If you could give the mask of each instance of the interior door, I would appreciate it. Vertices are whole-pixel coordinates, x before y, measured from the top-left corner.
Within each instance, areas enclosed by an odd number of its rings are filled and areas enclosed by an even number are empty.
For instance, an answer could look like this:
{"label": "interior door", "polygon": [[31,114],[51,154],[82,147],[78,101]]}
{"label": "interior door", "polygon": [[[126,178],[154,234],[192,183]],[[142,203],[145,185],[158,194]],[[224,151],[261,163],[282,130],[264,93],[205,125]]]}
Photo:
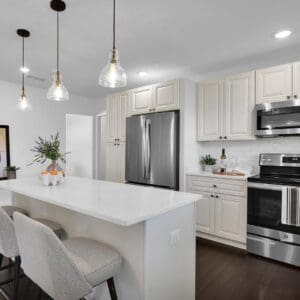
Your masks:
{"label": "interior door", "polygon": [[213,81],[215,82],[200,83],[198,89],[198,131],[197,136],[199,141],[203,141],[216,140],[222,138],[223,108],[223,103],[224,83],[221,81]]}
{"label": "interior door", "polygon": [[285,101],[291,99],[292,93],[292,64],[285,64],[287,65],[282,65],[264,69],[258,70],[256,72],[256,104],[275,101]]}
{"label": "interior door", "polygon": [[255,100],[255,72],[249,72],[226,78],[225,84],[225,118],[224,122],[225,126],[225,137],[229,139],[245,139],[254,138],[253,133],[254,114]]}

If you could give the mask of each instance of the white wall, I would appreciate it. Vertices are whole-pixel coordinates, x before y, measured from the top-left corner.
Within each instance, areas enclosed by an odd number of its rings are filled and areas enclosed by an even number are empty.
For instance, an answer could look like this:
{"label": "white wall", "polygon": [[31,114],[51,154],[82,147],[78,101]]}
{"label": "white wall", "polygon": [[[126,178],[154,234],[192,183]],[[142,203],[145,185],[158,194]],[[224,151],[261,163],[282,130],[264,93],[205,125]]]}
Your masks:
{"label": "white wall", "polygon": [[78,114],[95,115],[105,110],[105,101],[84,98],[77,96],[70,96],[70,101],[58,103],[46,100],[46,95],[47,91],[42,89],[37,88],[27,87],[27,94],[32,106],[32,111],[25,112],[18,110],[17,102],[19,98],[20,90],[20,85],[3,81],[0,81],[0,101],[1,105],[0,112],[0,124],[9,125],[10,129],[11,163],[22,168],[18,173],[18,177],[37,175],[45,166],[39,165],[27,166],[33,159],[33,154],[30,150],[34,145],[34,143],[38,136],[47,137],[59,130],[62,138],[62,150],[65,151],[65,116],[67,113],[72,114]]}
{"label": "white wall", "polygon": [[92,116],[73,114],[66,114],[66,152],[70,152],[67,156],[67,175],[73,176],[91,178],[93,177],[93,118]]}

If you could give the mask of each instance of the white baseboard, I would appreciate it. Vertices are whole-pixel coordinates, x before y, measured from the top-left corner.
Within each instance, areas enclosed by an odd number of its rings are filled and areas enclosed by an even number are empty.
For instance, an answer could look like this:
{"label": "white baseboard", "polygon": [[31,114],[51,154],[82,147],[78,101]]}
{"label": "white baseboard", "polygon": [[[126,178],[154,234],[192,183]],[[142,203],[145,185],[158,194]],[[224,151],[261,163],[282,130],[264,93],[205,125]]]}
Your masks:
{"label": "white baseboard", "polygon": [[224,244],[238,248],[245,250],[246,250],[246,243],[243,243],[230,240],[215,236],[204,233],[199,232],[197,231],[196,235],[201,238],[213,241]]}

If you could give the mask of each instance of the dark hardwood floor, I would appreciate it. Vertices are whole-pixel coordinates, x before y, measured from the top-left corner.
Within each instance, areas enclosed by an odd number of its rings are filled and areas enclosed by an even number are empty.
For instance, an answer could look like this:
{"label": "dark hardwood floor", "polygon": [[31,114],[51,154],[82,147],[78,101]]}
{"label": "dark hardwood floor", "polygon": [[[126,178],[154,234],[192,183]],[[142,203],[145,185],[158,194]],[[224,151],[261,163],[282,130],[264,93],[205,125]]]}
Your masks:
{"label": "dark hardwood floor", "polygon": [[197,240],[197,260],[196,299],[199,300],[292,300],[300,300],[300,269],[296,268],[252,255],[249,255],[244,251],[199,239]]}
{"label": "dark hardwood floor", "polygon": [[[300,300],[300,269],[247,254],[243,251],[200,239],[197,240],[197,267],[196,290],[196,300]],[[20,279],[19,300],[36,300],[38,289],[28,278],[24,277]],[[0,272],[0,282],[13,275],[12,270]],[[8,284],[2,287],[11,298],[12,295],[12,284]],[[44,295],[42,300],[49,300],[48,296]],[[5,300],[5,299],[0,293],[0,300]]]}

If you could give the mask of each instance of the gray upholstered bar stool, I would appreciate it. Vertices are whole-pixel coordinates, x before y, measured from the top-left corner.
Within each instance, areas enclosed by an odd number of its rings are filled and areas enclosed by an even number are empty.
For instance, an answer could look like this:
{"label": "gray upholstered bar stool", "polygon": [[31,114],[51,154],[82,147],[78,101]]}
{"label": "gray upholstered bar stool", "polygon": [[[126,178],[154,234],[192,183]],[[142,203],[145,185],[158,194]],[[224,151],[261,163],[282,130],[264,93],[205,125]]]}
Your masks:
{"label": "gray upholstered bar stool", "polygon": [[115,250],[103,243],[93,240],[85,238],[72,238],[61,242],[50,229],[42,224],[19,213],[14,213],[14,222],[17,240],[20,251],[24,273],[44,291],[51,297],[56,300],[76,300],[81,299],[91,293],[93,287],[95,287],[106,281],[107,281],[112,300],[117,300],[117,295],[114,283],[114,276],[120,271],[122,260],[120,254]]}
{"label": "gray upholstered bar stool", "polygon": [[[2,285],[9,282],[14,281],[14,288],[13,299],[17,299],[18,295],[18,287],[20,271],[20,262],[19,251],[15,234],[14,225],[13,221],[11,217],[10,210],[8,212],[1,207],[0,208],[0,267],[2,264],[3,258],[4,256],[10,259],[10,260],[14,259],[14,278],[0,283]],[[56,223],[49,220],[43,219],[38,219],[45,223],[46,226],[49,226],[49,230],[53,230],[60,236],[62,236],[64,232],[60,225]],[[20,213],[25,213],[27,212],[21,209],[15,209]]]}

